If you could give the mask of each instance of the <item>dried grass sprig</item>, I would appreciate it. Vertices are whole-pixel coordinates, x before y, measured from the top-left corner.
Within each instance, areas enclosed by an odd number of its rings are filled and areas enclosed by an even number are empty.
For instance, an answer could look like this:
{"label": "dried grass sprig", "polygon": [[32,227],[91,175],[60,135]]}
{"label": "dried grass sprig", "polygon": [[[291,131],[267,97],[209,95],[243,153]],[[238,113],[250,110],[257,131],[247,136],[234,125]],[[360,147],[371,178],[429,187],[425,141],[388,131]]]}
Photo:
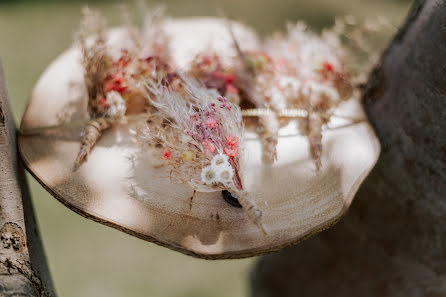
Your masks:
{"label": "dried grass sprig", "polygon": [[85,6],[82,11],[83,17],[81,21],[80,29],[77,35],[78,42],[79,42],[82,55],[82,64],[84,68],[84,78],[87,89],[88,97],[88,112],[92,118],[105,114],[105,109],[96,103],[96,98],[104,97],[105,95],[102,85],[108,75],[108,64],[104,61],[110,60],[107,50],[105,31],[106,26],[104,17],[99,12],[92,10]]}
{"label": "dried grass sprig", "polygon": [[390,20],[382,16],[367,18],[363,20],[359,20],[350,14],[345,16],[336,18],[335,23],[331,28],[324,30],[323,35],[326,40],[333,39],[341,47],[343,48],[348,66],[351,71],[351,79],[354,84],[361,85],[365,83],[369,73],[378,60],[381,53],[388,42],[396,32],[397,28]]}

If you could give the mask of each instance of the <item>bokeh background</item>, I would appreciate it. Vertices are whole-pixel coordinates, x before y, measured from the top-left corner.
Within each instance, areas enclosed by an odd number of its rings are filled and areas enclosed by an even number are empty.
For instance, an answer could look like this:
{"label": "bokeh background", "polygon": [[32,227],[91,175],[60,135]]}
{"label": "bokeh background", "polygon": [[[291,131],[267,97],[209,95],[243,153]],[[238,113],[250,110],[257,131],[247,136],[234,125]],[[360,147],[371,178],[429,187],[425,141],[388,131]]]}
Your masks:
{"label": "bokeh background", "polygon": [[[199,260],[154,245],[85,219],[70,211],[50,196],[32,177],[28,175],[37,216],[52,276],[59,296],[68,297],[111,297],[176,296],[189,297],[249,296],[248,280],[250,269],[255,259],[212,261]],[[33,86],[40,74],[53,59],[70,45],[78,25],[82,6],[87,5],[101,10],[113,24],[119,21],[118,6],[121,2],[109,1],[39,1],[0,0],[0,52],[16,122],[20,121]],[[208,0],[170,0],[162,2],[168,6],[167,15],[172,16],[199,16],[216,15],[219,8],[227,16],[245,22],[264,34],[283,29],[286,21],[305,20],[315,31],[332,24],[335,16],[350,14],[360,18],[378,16],[387,17],[397,26],[405,18],[411,1],[403,0]],[[151,6],[160,2],[146,2]]]}

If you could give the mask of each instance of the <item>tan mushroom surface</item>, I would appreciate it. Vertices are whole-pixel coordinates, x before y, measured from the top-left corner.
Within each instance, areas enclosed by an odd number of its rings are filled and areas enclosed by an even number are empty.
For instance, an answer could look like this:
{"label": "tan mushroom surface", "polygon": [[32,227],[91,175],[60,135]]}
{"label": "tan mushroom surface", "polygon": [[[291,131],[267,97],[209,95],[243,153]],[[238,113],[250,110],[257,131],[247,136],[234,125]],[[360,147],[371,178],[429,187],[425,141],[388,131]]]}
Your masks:
{"label": "tan mushroom surface", "polygon": [[[278,161],[272,165],[262,163],[260,143],[255,134],[247,133],[244,147],[245,168],[244,173],[245,189],[263,212],[263,222],[268,232],[267,236],[247,219],[242,209],[233,207],[224,201],[220,192],[195,194],[192,204],[193,189],[186,185],[173,183],[162,177],[162,169],[153,166],[159,160],[153,160],[135,141],[129,132],[134,123],[123,124],[106,131],[93,150],[88,160],[77,171],[73,171],[73,164],[80,146],[80,136],[86,116],[87,98],[78,48],[72,48],[61,55],[44,72],[36,85],[22,121],[19,149],[24,162],[30,172],[52,195],[69,208],[83,216],[118,229],[138,237],[193,256],[210,259],[241,258],[272,252],[293,244],[334,224],[348,209],[358,188],[377,160],[380,150],[379,142],[367,120],[350,125],[333,124],[340,127],[325,130],[323,138],[322,170],[317,171],[309,153],[307,138],[290,132],[290,127],[283,127],[278,145]],[[183,66],[200,50],[214,48],[223,51],[233,51],[230,37],[223,21],[205,18],[168,21],[165,25],[173,46],[173,57]],[[336,113],[356,118],[366,118],[358,101],[350,100],[339,107]],[[239,26],[234,31],[244,46],[255,45],[256,39],[250,31]],[[123,29],[110,30],[110,44],[121,44],[127,38]],[[59,125],[59,128],[44,128]]]}

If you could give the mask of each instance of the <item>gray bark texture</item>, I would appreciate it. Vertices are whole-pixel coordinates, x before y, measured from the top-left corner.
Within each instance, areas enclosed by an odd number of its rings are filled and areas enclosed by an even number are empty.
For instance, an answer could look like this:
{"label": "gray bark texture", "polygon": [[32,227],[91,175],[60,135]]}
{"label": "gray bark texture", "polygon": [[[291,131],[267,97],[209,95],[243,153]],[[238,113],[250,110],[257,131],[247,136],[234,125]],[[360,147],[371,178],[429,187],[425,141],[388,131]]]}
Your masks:
{"label": "gray bark texture", "polygon": [[2,70],[0,65],[0,297],[7,297],[30,296],[35,297],[47,296],[51,297],[55,295],[47,265],[38,230],[23,167],[18,157],[16,142],[16,129],[11,111]]}
{"label": "gray bark texture", "polygon": [[261,258],[254,267],[251,276],[252,297],[309,296],[359,296],[364,297],[375,296],[446,296],[446,0],[415,1],[407,20],[385,53],[369,79],[363,98],[364,107],[382,145],[382,153],[376,166],[359,191],[347,215],[334,227],[292,248]]}

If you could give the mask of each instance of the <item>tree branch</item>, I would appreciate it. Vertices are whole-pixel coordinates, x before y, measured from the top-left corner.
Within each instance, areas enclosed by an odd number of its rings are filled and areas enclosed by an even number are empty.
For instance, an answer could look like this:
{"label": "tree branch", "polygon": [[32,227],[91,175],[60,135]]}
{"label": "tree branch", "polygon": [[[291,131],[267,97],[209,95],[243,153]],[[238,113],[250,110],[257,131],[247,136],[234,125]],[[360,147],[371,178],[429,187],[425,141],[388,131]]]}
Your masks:
{"label": "tree branch", "polygon": [[295,247],[276,254],[264,257],[258,262],[252,274],[252,296],[446,296],[446,290],[446,74],[446,2],[441,0],[416,1],[405,24],[383,56],[380,64],[371,75],[363,100],[365,109],[382,143],[382,153],[376,166],[359,191],[347,216],[335,227]]}
{"label": "tree branch", "polygon": [[7,94],[2,70],[0,64],[0,296],[56,296],[52,284],[34,215],[33,208],[23,168],[18,158],[16,146],[16,131]]}

